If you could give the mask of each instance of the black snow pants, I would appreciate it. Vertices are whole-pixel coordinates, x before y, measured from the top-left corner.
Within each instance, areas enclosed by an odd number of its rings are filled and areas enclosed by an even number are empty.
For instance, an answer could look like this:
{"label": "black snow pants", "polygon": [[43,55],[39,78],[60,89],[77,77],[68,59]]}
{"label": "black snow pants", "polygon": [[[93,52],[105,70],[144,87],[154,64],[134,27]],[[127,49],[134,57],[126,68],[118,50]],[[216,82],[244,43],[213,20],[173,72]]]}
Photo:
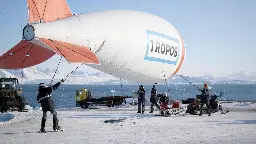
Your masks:
{"label": "black snow pants", "polygon": [[208,101],[202,101],[200,104],[200,115],[202,115],[203,108],[204,104],[206,104],[208,116],[209,115],[210,117],[211,113],[211,107]]}
{"label": "black snow pants", "polygon": [[139,97],[138,100],[138,113],[144,113],[145,109],[145,97]]}
{"label": "black snow pants", "polygon": [[159,108],[160,110],[160,108],[157,102],[151,102],[150,111],[151,112],[153,112],[154,108],[154,106],[156,106],[158,110]]}
{"label": "black snow pants", "polygon": [[[53,116],[53,130],[57,129],[59,120],[58,120],[57,116],[57,112],[55,110],[51,110],[50,112]],[[43,115],[41,123],[41,130],[44,130],[45,129],[45,125],[47,117],[47,111],[43,111]]]}

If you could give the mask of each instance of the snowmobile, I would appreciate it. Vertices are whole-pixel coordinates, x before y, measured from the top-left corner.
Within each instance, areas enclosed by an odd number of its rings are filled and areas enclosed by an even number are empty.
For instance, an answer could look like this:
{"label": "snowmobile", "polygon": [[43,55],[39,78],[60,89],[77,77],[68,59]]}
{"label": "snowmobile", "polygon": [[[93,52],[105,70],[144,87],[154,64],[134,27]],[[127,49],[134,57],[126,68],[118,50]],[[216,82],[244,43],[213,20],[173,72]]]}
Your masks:
{"label": "snowmobile", "polygon": [[199,100],[196,98],[189,98],[188,101],[182,101],[183,104],[188,104],[187,109],[185,113],[188,113],[193,115],[197,115],[199,110],[201,109],[199,109],[200,107]]}
{"label": "snowmobile", "polygon": [[[196,98],[189,98],[186,100],[182,100],[183,105],[184,104],[188,104],[186,112],[187,113],[194,115],[195,115],[199,114],[200,108],[200,99],[201,95],[196,95]],[[220,111],[221,106],[219,100],[218,96],[219,97],[221,96],[214,95],[210,97],[209,103],[211,107],[211,113],[214,113],[218,111],[219,109]],[[203,113],[206,114],[207,112],[207,108],[205,104],[203,107]]]}
{"label": "snowmobile", "polygon": [[212,112],[212,113],[217,112],[220,108],[221,107],[218,96],[216,95],[213,96],[209,99],[211,100],[209,100]]}

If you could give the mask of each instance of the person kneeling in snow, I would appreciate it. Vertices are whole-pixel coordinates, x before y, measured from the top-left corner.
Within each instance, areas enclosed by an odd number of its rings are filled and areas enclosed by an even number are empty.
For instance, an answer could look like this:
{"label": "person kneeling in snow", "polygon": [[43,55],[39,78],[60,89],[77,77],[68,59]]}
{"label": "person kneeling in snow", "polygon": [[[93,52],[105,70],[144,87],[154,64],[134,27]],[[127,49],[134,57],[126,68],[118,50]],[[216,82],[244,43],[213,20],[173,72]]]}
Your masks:
{"label": "person kneeling in snow", "polygon": [[38,91],[39,91],[37,98],[38,103],[41,103],[42,111],[43,111],[43,115],[41,123],[41,127],[40,132],[45,132],[45,125],[47,117],[47,112],[50,111],[53,116],[53,129],[54,131],[58,131],[62,129],[61,128],[58,124],[57,112],[56,112],[53,100],[52,101],[51,95],[52,91],[56,90],[64,80],[62,79],[61,81],[52,86],[48,86],[43,83],[41,83],[40,82]]}
{"label": "person kneeling in snow", "polygon": [[165,92],[161,94],[158,94],[158,97],[161,97],[159,98],[160,106],[160,114],[163,115],[164,115],[164,111],[166,115],[167,114],[170,114],[169,110],[170,108],[168,106],[169,99],[166,92]]}

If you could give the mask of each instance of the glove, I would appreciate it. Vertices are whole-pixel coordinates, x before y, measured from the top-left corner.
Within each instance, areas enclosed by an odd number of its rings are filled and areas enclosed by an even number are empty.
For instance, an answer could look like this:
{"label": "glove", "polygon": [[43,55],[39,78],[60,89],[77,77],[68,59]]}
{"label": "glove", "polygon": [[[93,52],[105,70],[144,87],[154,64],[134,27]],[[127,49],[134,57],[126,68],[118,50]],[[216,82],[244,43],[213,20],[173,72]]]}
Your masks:
{"label": "glove", "polygon": [[59,82],[64,82],[64,79],[63,79]]}

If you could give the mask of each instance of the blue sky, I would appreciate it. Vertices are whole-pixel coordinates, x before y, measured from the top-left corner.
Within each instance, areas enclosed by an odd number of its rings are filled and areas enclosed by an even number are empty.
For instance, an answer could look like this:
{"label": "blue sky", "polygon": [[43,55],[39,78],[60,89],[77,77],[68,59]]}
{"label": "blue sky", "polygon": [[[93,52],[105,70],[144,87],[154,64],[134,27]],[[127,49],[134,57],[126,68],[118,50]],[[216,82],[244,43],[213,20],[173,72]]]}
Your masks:
{"label": "blue sky", "polygon": [[[73,13],[84,13],[92,11],[116,9],[124,9],[144,11],[164,18],[175,26],[181,34],[184,40],[187,53],[186,59],[181,71],[183,74],[192,75],[198,75],[211,74],[215,76],[227,75],[227,74],[243,70],[248,73],[256,70],[255,64],[256,60],[256,32],[255,26],[256,26],[256,0],[248,0],[244,1],[240,0],[192,0],[181,1],[167,0],[158,1],[154,0],[100,0],[67,0],[68,3]],[[26,0],[5,0],[0,0],[0,10],[2,11],[0,15],[0,28],[1,32],[0,39],[0,45],[1,53],[5,52],[21,40],[22,35],[21,33],[22,29],[27,22],[28,14]],[[40,65],[40,66],[47,67],[56,67],[58,62],[59,57],[57,56]],[[67,71],[65,64],[62,64],[60,69]],[[70,67],[76,67],[78,64],[71,64]],[[82,68],[88,70],[88,68],[84,67]]]}

